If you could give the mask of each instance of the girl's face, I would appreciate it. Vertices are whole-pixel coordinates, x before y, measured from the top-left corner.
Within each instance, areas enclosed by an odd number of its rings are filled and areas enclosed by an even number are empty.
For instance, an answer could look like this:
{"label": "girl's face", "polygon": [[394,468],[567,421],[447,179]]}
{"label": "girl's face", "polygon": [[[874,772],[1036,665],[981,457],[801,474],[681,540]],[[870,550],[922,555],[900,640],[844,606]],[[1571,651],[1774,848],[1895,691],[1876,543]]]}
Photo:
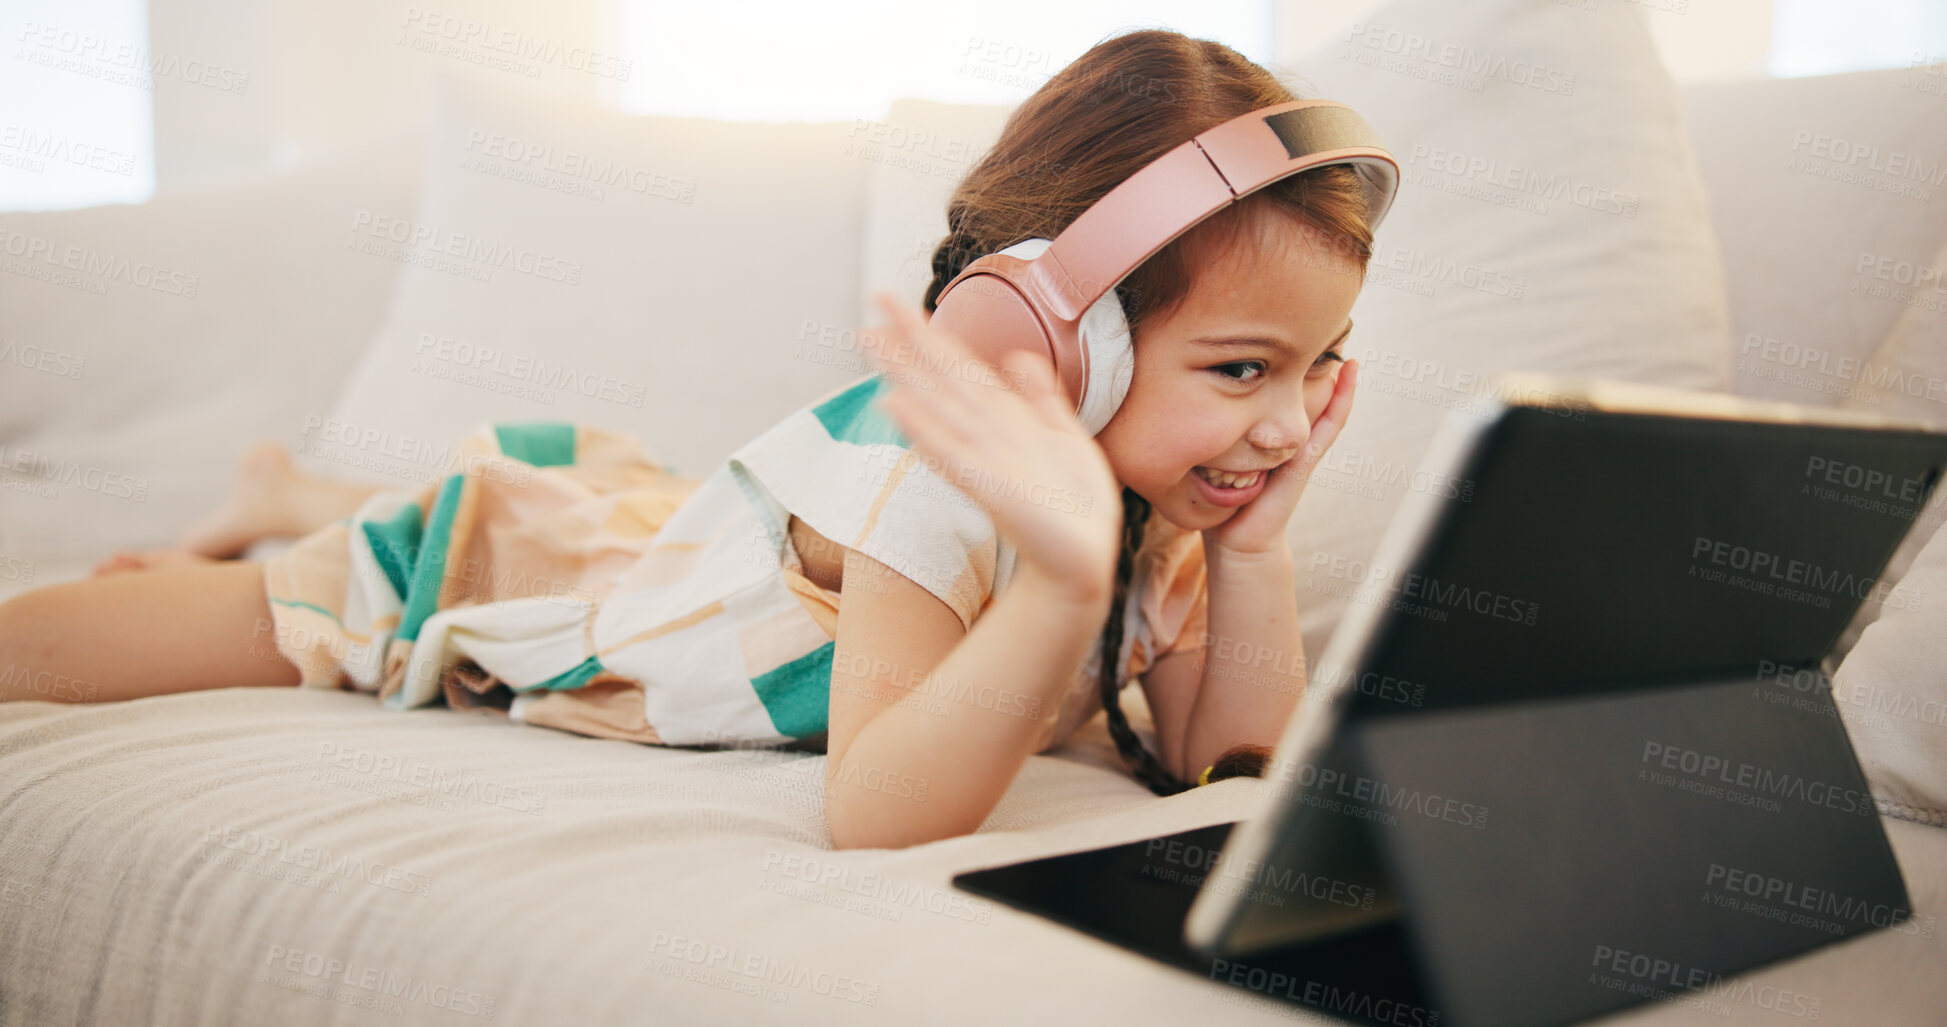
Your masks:
{"label": "girl's face", "polygon": [[1246,227],[1228,247],[1202,246],[1209,259],[1194,268],[1189,291],[1174,312],[1145,322],[1134,347],[1135,366],[1126,398],[1096,438],[1120,482],[1150,501],[1157,514],[1184,530],[1204,530],[1221,524],[1242,508],[1213,504],[1196,478],[1200,469],[1258,473],[1298,456],[1334,391],[1353,306],[1364,277],[1353,258],[1333,250],[1321,234],[1287,216],[1264,212],[1260,233]]}

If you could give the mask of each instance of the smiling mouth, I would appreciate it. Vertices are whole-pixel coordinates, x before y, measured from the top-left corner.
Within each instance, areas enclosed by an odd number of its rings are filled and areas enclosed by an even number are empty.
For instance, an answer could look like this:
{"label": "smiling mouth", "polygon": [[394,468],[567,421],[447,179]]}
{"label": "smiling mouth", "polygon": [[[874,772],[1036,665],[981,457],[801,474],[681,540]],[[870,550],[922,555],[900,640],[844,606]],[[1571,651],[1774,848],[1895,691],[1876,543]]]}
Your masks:
{"label": "smiling mouth", "polygon": [[1197,475],[1216,487],[1235,489],[1246,488],[1256,484],[1265,471],[1254,471],[1247,474],[1237,475],[1198,466],[1193,469]]}

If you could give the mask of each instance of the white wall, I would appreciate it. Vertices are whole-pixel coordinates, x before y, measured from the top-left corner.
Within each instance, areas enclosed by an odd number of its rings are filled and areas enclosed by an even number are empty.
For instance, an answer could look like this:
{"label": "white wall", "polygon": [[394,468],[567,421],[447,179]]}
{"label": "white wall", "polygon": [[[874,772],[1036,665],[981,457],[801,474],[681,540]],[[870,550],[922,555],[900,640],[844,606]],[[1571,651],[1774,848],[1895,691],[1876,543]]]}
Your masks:
{"label": "white wall", "polygon": [[150,33],[154,51],[191,54],[249,76],[242,95],[159,76],[154,89],[157,189],[191,185],[290,167],[425,118],[436,71],[520,81],[536,90],[613,101],[613,78],[587,70],[591,55],[601,55],[610,32],[607,0],[256,0],[150,0]]}

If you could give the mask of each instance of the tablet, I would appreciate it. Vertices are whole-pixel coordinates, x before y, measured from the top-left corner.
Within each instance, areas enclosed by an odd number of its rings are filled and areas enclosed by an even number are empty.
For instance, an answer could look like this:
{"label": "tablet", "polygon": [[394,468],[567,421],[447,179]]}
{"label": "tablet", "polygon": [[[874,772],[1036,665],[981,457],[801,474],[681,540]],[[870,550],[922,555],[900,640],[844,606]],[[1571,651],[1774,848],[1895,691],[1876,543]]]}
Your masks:
{"label": "tablet", "polygon": [[[1267,868],[1303,867],[1338,879],[1361,880],[1355,865],[1375,860],[1367,835],[1375,818],[1435,819],[1461,845],[1472,845],[1496,810],[1472,796],[1426,786],[1387,794],[1386,782],[1332,780],[1349,722],[1384,726],[1403,739],[1432,715],[1518,708],[1576,697],[1613,697],[1619,725],[1631,696],[1700,683],[1750,683],[1764,668],[1817,669],[1864,599],[1876,595],[1892,606],[1913,598],[1878,579],[1947,469],[1947,433],[1878,415],[1604,380],[1578,380],[1523,372],[1505,374],[1448,413],[1371,561],[1330,568],[1329,578],[1359,588],[1312,672],[1307,694],[1279,739],[1258,807],[1229,832],[1181,927],[1184,944],[1204,957],[1239,957],[1397,915],[1397,897],[1382,884],[1362,911],[1335,904],[1261,900],[1266,890],[1234,886]],[[1798,751],[1823,750],[1829,778],[1849,780],[1871,813],[1856,761],[1835,714]],[[1538,827],[1509,825],[1494,839],[1504,850],[1475,852],[1482,861],[1521,859],[1520,838]],[[1649,786],[1633,786],[1603,802],[1632,804]],[[1885,848],[1875,814],[1858,823]],[[1499,782],[1504,796],[1522,796],[1520,783]],[[1716,722],[1745,715],[1695,712]]]}

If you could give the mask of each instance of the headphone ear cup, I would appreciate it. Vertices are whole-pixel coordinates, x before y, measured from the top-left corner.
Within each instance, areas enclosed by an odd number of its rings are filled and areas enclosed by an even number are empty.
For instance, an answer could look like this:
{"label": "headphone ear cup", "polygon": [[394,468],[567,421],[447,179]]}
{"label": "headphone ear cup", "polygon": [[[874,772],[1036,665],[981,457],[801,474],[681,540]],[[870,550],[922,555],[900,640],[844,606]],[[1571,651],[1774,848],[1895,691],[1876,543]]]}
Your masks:
{"label": "headphone ear cup", "polygon": [[[1005,275],[980,273],[983,268],[994,265],[994,256],[1029,262],[1040,256],[1053,242],[1048,239],[1034,236],[974,261],[953,280],[937,301],[931,321],[956,334],[973,350],[975,355],[997,369],[1004,368],[1004,355],[1015,350],[1027,350],[1057,366],[1057,381],[1062,379],[1052,341],[1031,301]],[[1062,382],[1062,395],[1071,409],[1078,411],[1085,382],[1078,387]]]}
{"label": "headphone ear cup", "polygon": [[1117,289],[1111,288],[1093,303],[1080,320],[1078,326],[1081,344],[1088,354],[1089,375],[1077,416],[1090,435],[1099,434],[1125,399],[1133,378],[1134,360],[1132,337]]}
{"label": "headphone ear cup", "polygon": [[929,323],[952,333],[979,359],[998,369],[1004,368],[1003,358],[1011,351],[1026,349],[1047,356],[1049,347],[1042,324],[1029,302],[1012,283],[997,275],[979,273],[982,261],[976,261],[937,301]]}

